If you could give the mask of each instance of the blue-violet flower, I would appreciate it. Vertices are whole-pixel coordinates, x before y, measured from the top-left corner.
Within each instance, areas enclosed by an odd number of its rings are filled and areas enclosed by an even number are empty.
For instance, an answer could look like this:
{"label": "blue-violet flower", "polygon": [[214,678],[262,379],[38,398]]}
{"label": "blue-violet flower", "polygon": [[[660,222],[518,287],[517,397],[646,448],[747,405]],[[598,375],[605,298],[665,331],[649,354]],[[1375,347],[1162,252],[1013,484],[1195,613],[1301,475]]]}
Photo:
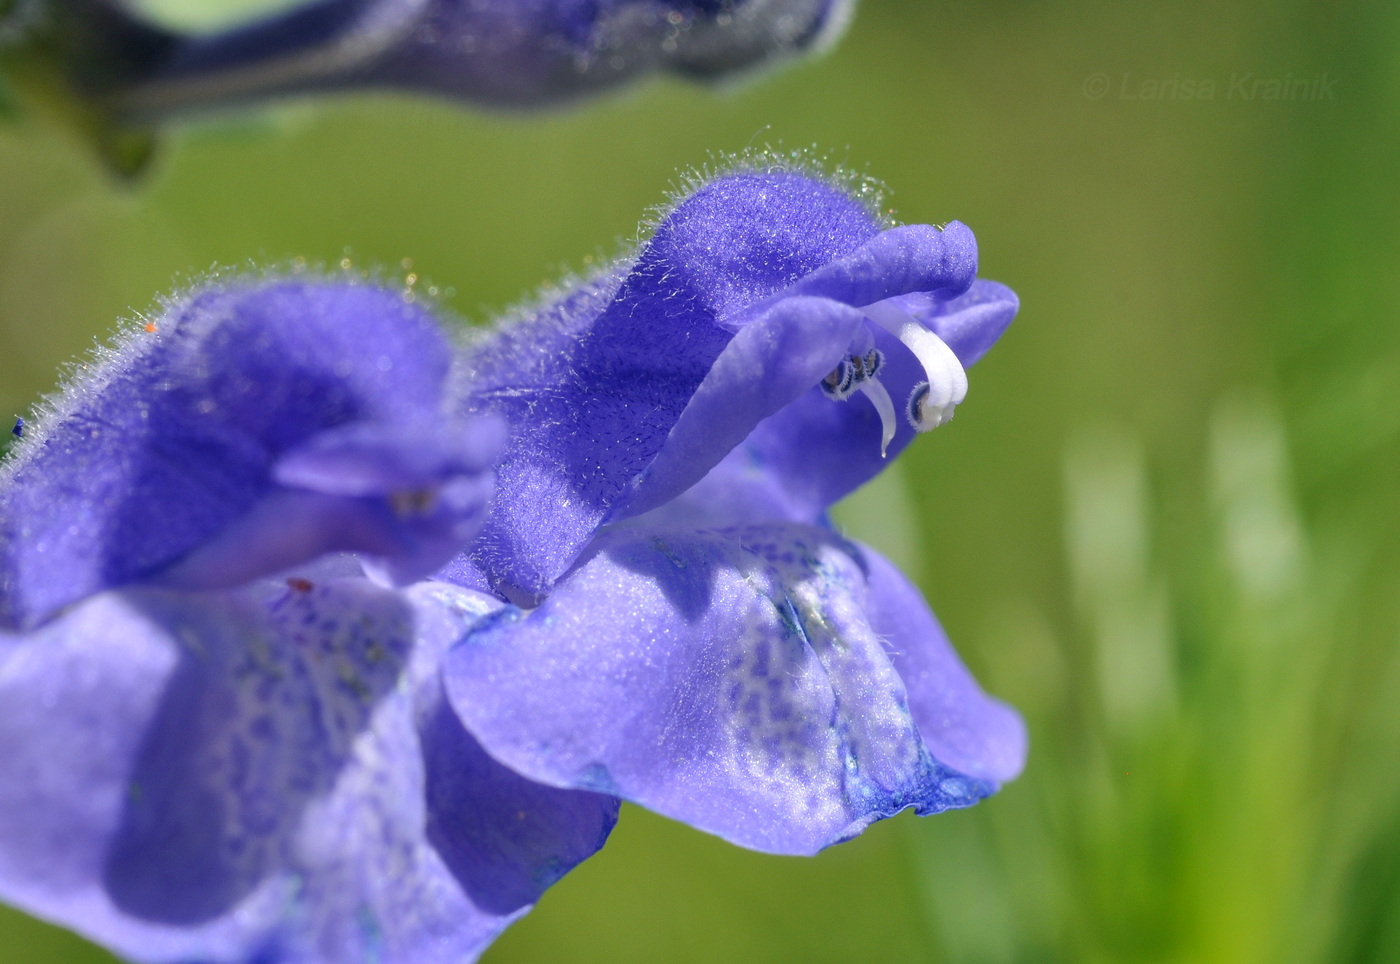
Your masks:
{"label": "blue-violet flower", "polygon": [[0,627],[0,661],[0,897],[140,961],[457,963],[470,960],[549,885],[601,846],[617,817],[615,798],[532,783],[487,756],[446,704],[439,671],[443,654],[496,599],[446,584],[419,581],[467,545],[483,521],[503,429],[496,419],[453,415],[447,392],[452,351],[428,312],[372,285],[297,279],[217,282],[170,306],[84,370],[25,435],[0,475]]}
{"label": "blue-violet flower", "polygon": [[314,279],[217,283],[172,306],[83,374],[18,443],[0,478],[0,781],[0,896],[141,960],[442,962],[469,959],[560,876],[603,844],[624,798],[758,850],[810,854],[908,806],[925,814],[974,803],[1020,772],[1026,739],[1018,716],[976,686],[917,591],[881,556],[832,530],[825,509],[875,474],[917,434],[945,422],[968,388],[965,373],[1013,319],[1017,300],[1005,286],[976,279],[976,244],[964,225],[892,227],[877,216],[870,191],[762,160],[696,186],[666,212],[639,253],[452,355],[426,311],[373,287]]}
{"label": "blue-violet flower", "polygon": [[872,198],[779,161],[760,161],[696,187],[667,211],[640,252],[499,330],[464,358],[460,396],[467,412],[500,416],[509,426],[493,504],[479,539],[442,575],[510,602],[476,624],[443,662],[448,698],[468,730],[501,762],[541,783],[615,794],[758,850],[810,854],[908,806],[925,814],[974,803],[1020,771],[1025,753],[1025,731],[1014,711],[984,695],[958,660],[918,592],[872,550],[845,540],[826,523],[825,509],[874,475],[916,435],[946,421],[967,390],[965,368],[985,352],[1015,316],[1017,299],[1004,285],[976,280],[976,243],[965,225],[891,227],[875,214]]}

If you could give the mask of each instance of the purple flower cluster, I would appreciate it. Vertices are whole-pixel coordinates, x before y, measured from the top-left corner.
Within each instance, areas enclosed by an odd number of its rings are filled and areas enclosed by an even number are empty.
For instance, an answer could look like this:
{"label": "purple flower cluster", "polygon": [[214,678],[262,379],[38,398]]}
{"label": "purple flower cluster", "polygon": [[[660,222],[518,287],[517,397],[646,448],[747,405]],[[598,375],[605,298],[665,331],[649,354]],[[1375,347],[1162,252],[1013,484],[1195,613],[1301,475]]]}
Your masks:
{"label": "purple flower cluster", "polygon": [[966,226],[888,226],[854,190],[786,164],[763,160],[700,184],[672,206],[637,253],[529,312],[454,346],[427,310],[377,286],[331,278],[231,278],[185,295],[86,369],[24,433],[0,477],[0,898],[142,961],[443,963],[470,960],[560,877],[603,845],[625,799],[759,851],[809,855],[907,807],[923,814],[974,804],[1020,772],[1026,747],[1022,721],[970,678],[920,595],[884,558],[833,530],[825,510],[872,477],[918,434],[946,421],[967,390],[966,372],[1012,321],[1018,302],[1006,287],[976,278],[976,243]]}

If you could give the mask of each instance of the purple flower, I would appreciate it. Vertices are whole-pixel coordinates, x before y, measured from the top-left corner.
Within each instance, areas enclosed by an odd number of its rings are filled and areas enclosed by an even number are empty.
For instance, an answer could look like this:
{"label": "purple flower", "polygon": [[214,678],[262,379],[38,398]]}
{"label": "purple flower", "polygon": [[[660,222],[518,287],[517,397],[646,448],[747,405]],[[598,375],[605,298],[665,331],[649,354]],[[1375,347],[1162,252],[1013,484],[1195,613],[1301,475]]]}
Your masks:
{"label": "purple flower", "polygon": [[212,285],[171,306],[85,370],[18,442],[0,483],[0,897],[140,960],[229,962],[377,960],[417,964],[469,960],[559,877],[601,847],[625,798],[759,850],[810,854],[908,806],[923,814],[976,803],[1021,769],[1026,736],[1015,712],[981,693],[917,592],[880,556],[832,531],[825,509],[876,473],[917,434],[945,422],[967,391],[965,369],[993,344],[1017,310],[1010,290],[976,278],[975,241],[963,225],[892,227],[878,219],[871,191],[765,161],[707,182],[671,207],[637,256],[453,354],[427,312],[382,289],[325,280],[242,280]]}
{"label": "purple flower", "polygon": [[445,415],[450,348],[430,315],[392,293],[368,286],[289,281],[214,285],[167,309],[165,316],[136,330],[84,372],[22,440],[0,476],[0,626],[27,628],[93,593],[141,582],[185,588],[227,588],[338,551],[361,551],[394,582],[426,577],[453,556],[479,528],[492,487],[489,472],[501,443],[499,423]]}
{"label": "purple flower", "polygon": [[446,704],[439,669],[446,650],[499,600],[443,583],[418,582],[468,544],[484,518],[502,427],[495,419],[457,416],[447,394],[450,348],[428,313],[379,288],[320,280],[242,281],[211,285],[177,303],[87,368],[24,437],[0,478],[0,623],[25,632],[0,632],[0,897],[141,961],[379,961],[421,964],[470,960],[554,881],[601,846],[616,819],[616,799],[532,783],[488,757]]}
{"label": "purple flower", "polygon": [[85,20],[102,24],[85,43],[102,53],[88,56],[86,84],[124,116],[147,119],[221,104],[259,101],[282,95],[351,88],[394,88],[421,91],[496,106],[529,106],[574,99],[661,70],[704,81],[775,63],[831,43],[844,27],[854,0],[319,0],[257,22],[210,36],[171,36],[126,19],[106,5],[81,10]]}
{"label": "purple flower", "polygon": [[709,181],[675,204],[634,259],[583,283],[477,346],[462,371],[465,410],[502,418],[509,425],[496,496],[480,537],[443,575],[512,602],[475,625],[443,662],[448,696],[461,721],[495,759],[539,782],[617,795],[759,850],[805,854],[848,838],[871,822],[911,806],[922,814],[972,804],[1021,770],[1025,732],[1015,712],[983,694],[959,661],[917,591],[873,551],[843,539],[824,521],[827,507],[873,476],[918,433],[945,422],[966,392],[965,368],[985,352],[1015,316],[1016,298],[1005,286],[976,279],[976,243],[964,225],[889,227],[862,193],[774,162]]}

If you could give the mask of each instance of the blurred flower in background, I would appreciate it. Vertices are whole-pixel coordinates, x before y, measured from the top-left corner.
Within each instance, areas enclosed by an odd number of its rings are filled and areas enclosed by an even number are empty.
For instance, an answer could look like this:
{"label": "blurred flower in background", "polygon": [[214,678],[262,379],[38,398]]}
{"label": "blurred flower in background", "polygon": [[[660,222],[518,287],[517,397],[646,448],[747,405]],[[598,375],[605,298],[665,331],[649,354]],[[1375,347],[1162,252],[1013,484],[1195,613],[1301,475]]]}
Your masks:
{"label": "blurred flower in background", "polygon": [[51,0],[39,28],[30,28],[34,50],[19,53],[47,64],[47,84],[69,86],[81,113],[92,114],[99,145],[119,167],[141,165],[145,150],[138,132],[170,118],[238,105],[254,106],[290,96],[360,89],[403,89],[501,108],[523,108],[573,101],[660,70],[700,81],[720,81],[824,49],[841,35],[855,0],[416,0],[316,0],[244,25],[206,35],[176,32],[139,17],[114,0]]}
{"label": "blurred flower in background", "polygon": [[266,20],[210,36],[170,36],[161,55],[151,57],[103,92],[123,115],[152,118],[234,102],[254,102],[292,93],[362,87],[401,88],[501,107],[524,107],[570,100],[661,70],[700,80],[716,80],[824,48],[844,29],[854,0],[438,0],[318,0]]}

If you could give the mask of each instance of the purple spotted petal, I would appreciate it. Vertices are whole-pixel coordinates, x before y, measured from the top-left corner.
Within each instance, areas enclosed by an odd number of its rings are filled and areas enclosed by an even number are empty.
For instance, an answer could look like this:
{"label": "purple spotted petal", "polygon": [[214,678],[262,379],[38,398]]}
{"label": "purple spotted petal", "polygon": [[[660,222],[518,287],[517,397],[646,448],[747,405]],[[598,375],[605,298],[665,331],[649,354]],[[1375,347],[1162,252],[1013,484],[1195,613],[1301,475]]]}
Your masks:
{"label": "purple spotted petal", "polygon": [[[877,337],[895,344],[890,370],[913,385],[917,362],[891,336],[859,320],[855,308],[920,291],[951,299],[972,284],[976,265],[975,240],[957,223],[942,231],[921,225],[884,231],[863,203],[843,189],[792,170],[772,169],[730,175],[710,182],[675,206],[625,274],[596,279],[487,341],[466,363],[464,397],[469,411],[496,413],[508,422],[510,442],[499,470],[498,498],[469,560],[470,584],[486,584],[523,605],[538,601],[603,523],[663,504],[700,478],[763,418],[805,395],[842,357]],[[849,405],[876,423],[874,411],[862,398]]]}
{"label": "purple spotted petal", "polygon": [[392,87],[429,92],[497,106],[525,106],[573,99],[661,69],[697,79],[716,78],[789,58],[831,43],[844,27],[854,0],[462,0],[320,0],[235,30],[203,37],[160,37],[135,51],[131,79],[117,101],[126,112],[148,116],[309,91],[363,87]]}
{"label": "purple spotted petal", "polygon": [[288,588],[265,584],[240,593],[194,594],[144,590],[99,595],[32,634],[0,641],[0,896],[34,914],[65,924],[122,954],[144,961],[380,961],[386,964],[445,964],[472,960],[499,930],[526,911],[544,888],[601,845],[616,817],[616,800],[532,784],[489,759],[444,708],[437,668],[442,651],[496,602],[439,584],[399,594],[356,580]]}
{"label": "purple spotted petal", "polygon": [[[365,550],[405,558],[407,569],[431,571],[466,542],[437,537],[479,524],[499,427],[445,418],[441,412],[450,351],[432,316],[388,291],[361,285],[315,281],[242,281],[203,288],[127,338],[75,383],[24,440],[0,476],[0,626],[31,626],[92,593],[154,578],[186,559],[177,584],[226,587],[332,550]],[[434,533],[400,524],[394,500],[381,491],[392,481],[404,481],[413,493],[457,483],[457,504]],[[342,470],[355,485],[334,485],[332,469]],[[301,518],[285,517],[278,509],[307,508]],[[308,470],[315,454],[321,458],[318,477]],[[435,432],[439,440],[427,449],[421,439]],[[331,442],[339,444],[339,463],[330,457]],[[426,513],[408,512],[414,525]],[[344,433],[361,431],[356,444]]]}
{"label": "purple spotted petal", "polygon": [[868,575],[867,615],[874,633],[887,641],[887,652],[906,689],[910,711],[926,747],[938,761],[973,778],[1002,782],[1014,779],[1024,766],[1027,749],[1026,727],[1017,713],[1003,702],[985,695],[959,658],[919,592],[887,560],[868,547],[860,547]]}
{"label": "purple spotted petal", "polygon": [[[908,806],[923,814],[969,805],[993,792],[1019,750],[1001,744],[1023,739],[1011,712],[986,698],[952,657],[921,599],[879,567],[872,583],[862,552],[823,529],[771,524],[717,532],[628,530],[600,538],[584,561],[531,614],[509,607],[477,624],[443,664],[449,700],[466,726],[497,760],[540,782],[612,793],[757,850],[808,855]],[[899,674],[905,665],[919,674],[916,691],[908,691]]]}

